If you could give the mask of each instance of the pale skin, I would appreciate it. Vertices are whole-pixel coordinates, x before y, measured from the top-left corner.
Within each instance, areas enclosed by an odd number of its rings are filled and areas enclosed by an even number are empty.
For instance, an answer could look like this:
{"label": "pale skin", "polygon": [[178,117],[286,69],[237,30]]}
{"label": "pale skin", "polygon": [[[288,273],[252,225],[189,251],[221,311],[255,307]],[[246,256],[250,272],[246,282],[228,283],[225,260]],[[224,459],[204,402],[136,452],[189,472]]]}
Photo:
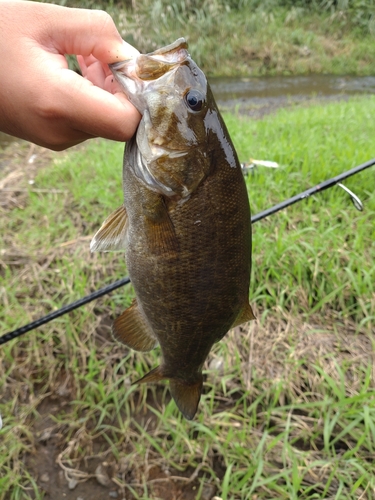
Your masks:
{"label": "pale skin", "polygon": [[[113,80],[108,64],[128,59],[137,52],[135,48],[123,42],[110,16],[103,11],[67,8],[50,4],[13,0],[0,0],[0,130],[9,134],[53,150],[62,150],[94,137],[101,137],[118,141],[127,141],[133,136],[140,119],[139,113],[127,99]],[[76,54],[82,71],[82,77],[69,69],[64,54]]]}

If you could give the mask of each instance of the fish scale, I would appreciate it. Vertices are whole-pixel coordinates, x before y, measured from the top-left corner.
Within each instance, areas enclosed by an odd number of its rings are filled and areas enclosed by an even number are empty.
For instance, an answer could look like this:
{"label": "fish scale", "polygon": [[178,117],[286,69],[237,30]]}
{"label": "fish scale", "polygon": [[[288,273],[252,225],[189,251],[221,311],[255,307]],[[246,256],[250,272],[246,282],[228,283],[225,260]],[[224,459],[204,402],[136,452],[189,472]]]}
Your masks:
{"label": "fish scale", "polygon": [[128,97],[144,116],[136,134],[126,146],[123,169],[124,204],[105,221],[92,242],[92,250],[125,249],[128,269],[136,296],[132,305],[114,322],[113,331],[115,338],[132,348],[141,351],[151,350],[159,342],[163,362],[137,382],[155,382],[168,378],[172,396],[185,418],[192,419],[196,413],[202,389],[202,367],[214,343],[220,341],[231,327],[254,318],[248,299],[251,263],[251,235],[250,210],[246,187],[238,159],[227,130],[218,110],[205,76],[188,55],[185,39],[179,39],[171,45],[135,60],[113,65],[112,70]]}

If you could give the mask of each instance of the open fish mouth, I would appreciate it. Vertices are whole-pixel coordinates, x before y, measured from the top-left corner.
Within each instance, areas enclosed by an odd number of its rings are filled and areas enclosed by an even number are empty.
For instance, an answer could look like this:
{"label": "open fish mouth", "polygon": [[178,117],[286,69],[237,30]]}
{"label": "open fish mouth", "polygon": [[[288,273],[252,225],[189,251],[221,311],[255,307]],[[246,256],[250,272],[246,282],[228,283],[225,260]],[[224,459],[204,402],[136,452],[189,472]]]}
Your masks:
{"label": "open fish mouth", "polygon": [[149,54],[142,54],[136,55],[132,58],[125,61],[121,61],[110,65],[110,68],[116,76],[121,74],[128,78],[144,81],[153,81],[163,76],[176,66],[183,64],[189,56],[187,43],[184,38],[180,38],[174,42]]}
{"label": "open fish mouth", "polygon": [[163,77],[165,79],[164,83],[168,85],[173,84],[173,80],[174,70],[188,61],[189,57],[187,41],[184,38],[180,38],[174,42],[149,54],[143,54],[135,55],[129,59],[108,65],[116,79],[124,90],[130,101],[141,111],[137,105],[138,100],[137,96],[147,91],[148,87]]}

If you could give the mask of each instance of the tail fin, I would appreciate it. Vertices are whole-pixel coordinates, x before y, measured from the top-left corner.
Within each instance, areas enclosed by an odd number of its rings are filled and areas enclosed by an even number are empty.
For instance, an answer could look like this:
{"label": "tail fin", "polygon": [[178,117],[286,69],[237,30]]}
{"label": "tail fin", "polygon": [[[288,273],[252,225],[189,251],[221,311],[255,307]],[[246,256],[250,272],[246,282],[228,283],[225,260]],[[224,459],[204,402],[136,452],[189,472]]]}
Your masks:
{"label": "tail fin", "polygon": [[201,373],[199,380],[195,383],[191,384],[178,379],[170,379],[170,391],[174,400],[175,400],[177,406],[186,419],[191,420],[194,416],[197,410],[198,405],[200,400],[203,383],[203,378]]}
{"label": "tail fin", "polygon": [[169,378],[170,382],[170,392],[177,406],[185,418],[189,420],[193,419],[197,409],[200,400],[203,383],[203,377],[200,373],[197,382],[193,383],[184,382],[183,380],[179,379],[170,378],[163,375],[162,367],[158,366],[143,377],[135,382],[134,384],[138,383],[157,382],[164,379]]}

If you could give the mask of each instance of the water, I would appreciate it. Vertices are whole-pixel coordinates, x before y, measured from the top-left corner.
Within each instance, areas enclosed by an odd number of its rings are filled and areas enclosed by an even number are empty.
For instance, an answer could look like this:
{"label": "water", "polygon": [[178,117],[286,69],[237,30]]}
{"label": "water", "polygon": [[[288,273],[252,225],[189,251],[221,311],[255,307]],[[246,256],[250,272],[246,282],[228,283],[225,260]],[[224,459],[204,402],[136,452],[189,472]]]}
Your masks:
{"label": "water", "polygon": [[[216,99],[219,105],[226,108],[232,108],[236,106],[251,114],[261,115],[278,107],[305,101],[313,98],[323,100],[331,99],[335,100],[344,98],[348,96],[362,94],[375,94],[375,76],[366,76],[362,77],[350,76],[315,75],[306,76],[241,78],[211,78],[210,83]],[[13,139],[0,132],[0,149],[5,146]]]}
{"label": "water", "polygon": [[301,102],[312,98],[323,99],[339,99],[346,96],[362,94],[375,94],[375,76],[356,77],[352,76],[312,75],[307,76],[242,78],[213,78],[209,81],[218,104],[227,107],[238,105],[247,107],[256,106],[264,106],[271,107],[284,105],[290,102]]}

